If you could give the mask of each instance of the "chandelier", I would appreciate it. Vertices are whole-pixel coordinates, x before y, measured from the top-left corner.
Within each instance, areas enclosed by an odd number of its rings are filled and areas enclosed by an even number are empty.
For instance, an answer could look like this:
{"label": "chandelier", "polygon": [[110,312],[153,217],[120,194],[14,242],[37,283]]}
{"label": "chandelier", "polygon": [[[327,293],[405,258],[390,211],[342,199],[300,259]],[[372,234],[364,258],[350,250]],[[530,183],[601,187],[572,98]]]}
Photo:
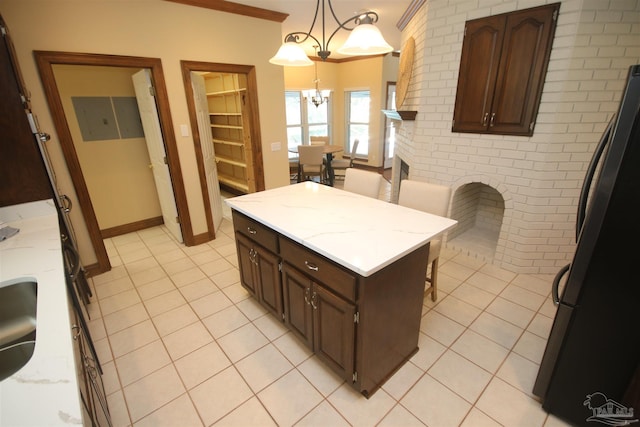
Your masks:
{"label": "chandelier", "polygon": [[[319,83],[317,62],[314,60],[315,72],[315,78],[313,81],[315,85],[315,93],[311,90],[303,92],[305,96],[314,106],[318,107],[325,102],[328,102],[328,99],[330,91],[328,90],[319,91]],[[317,51],[318,46],[314,46],[314,48]]]}
{"label": "chandelier", "polygon": [[[284,39],[284,44],[280,47],[275,56],[268,61],[273,64],[287,66],[308,66],[313,64],[300,45],[311,38],[319,47],[318,55],[324,62],[331,53],[329,46],[335,34],[341,29],[351,32],[345,44],[336,51],[344,55],[371,55],[388,53],[394,50],[384,39],[378,28],[372,25],[378,21],[378,14],[372,11],[363,12],[342,22],[337,18],[330,0],[317,0],[316,9],[310,29],[306,32],[293,32],[286,35]],[[325,27],[326,21],[326,10],[327,6],[338,27],[326,38],[327,31]],[[319,16],[321,17],[322,42],[312,34]],[[354,27],[346,26],[350,23],[354,23]],[[320,8],[322,4],[321,15]]]}

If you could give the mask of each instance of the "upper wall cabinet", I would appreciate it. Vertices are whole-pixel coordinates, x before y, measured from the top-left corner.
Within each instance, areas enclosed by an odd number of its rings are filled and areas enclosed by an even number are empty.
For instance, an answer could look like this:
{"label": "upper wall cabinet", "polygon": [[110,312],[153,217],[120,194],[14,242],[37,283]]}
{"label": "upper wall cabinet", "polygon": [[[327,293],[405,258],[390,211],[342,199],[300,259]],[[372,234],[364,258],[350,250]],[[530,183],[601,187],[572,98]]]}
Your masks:
{"label": "upper wall cabinet", "polygon": [[560,3],[556,3],[539,7],[468,21],[465,28],[452,129],[453,132],[487,133],[532,136],[550,54]]}

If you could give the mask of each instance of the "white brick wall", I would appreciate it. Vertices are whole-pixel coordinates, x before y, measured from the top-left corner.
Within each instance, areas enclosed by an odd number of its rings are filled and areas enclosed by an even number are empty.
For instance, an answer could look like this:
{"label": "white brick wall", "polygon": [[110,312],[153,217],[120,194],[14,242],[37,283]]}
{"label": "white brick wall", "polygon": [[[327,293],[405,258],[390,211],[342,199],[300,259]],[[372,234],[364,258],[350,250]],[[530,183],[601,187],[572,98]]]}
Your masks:
{"label": "white brick wall", "polygon": [[562,3],[535,130],[532,137],[497,136],[452,133],[451,128],[464,26],[466,20],[552,3],[544,0],[428,0],[403,31],[403,40],[413,35],[416,45],[412,79],[403,109],[419,111],[415,122],[403,122],[398,133],[393,179],[397,184],[400,158],[410,165],[410,179],[430,181],[452,186],[456,200],[458,189],[472,182],[483,183],[497,190],[504,200],[504,215],[494,255],[489,259],[495,264],[513,271],[525,273],[554,273],[573,258],[576,206],[585,171],[595,146],[618,105],[629,65],[640,63],[640,0],[566,0]]}

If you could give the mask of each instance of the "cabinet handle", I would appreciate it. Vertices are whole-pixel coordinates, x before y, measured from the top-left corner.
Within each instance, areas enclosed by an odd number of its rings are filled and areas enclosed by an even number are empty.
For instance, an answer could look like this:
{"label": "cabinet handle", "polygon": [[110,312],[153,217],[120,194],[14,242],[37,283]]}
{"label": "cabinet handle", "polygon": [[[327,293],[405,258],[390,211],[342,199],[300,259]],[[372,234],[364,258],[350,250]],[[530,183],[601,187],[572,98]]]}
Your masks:
{"label": "cabinet handle", "polygon": [[487,111],[487,114],[486,112],[481,120],[481,125],[485,126],[487,125],[489,113]]}
{"label": "cabinet handle", "polygon": [[256,255],[257,257],[257,252],[255,249],[251,248],[249,252],[250,261],[255,264],[257,264]]}
{"label": "cabinet handle", "polygon": [[314,310],[318,309],[317,308],[317,294],[318,293],[314,292],[311,298],[311,305]]}
{"label": "cabinet handle", "polygon": [[250,234],[255,235],[257,232],[257,230],[253,228],[248,226],[247,229],[247,230]]}
{"label": "cabinet handle", "polygon": [[67,196],[67,195],[63,194],[60,197],[60,202],[62,210],[66,213],[69,213],[73,207],[71,199]]}
{"label": "cabinet handle", "polygon": [[73,340],[77,340],[78,338],[81,334],[81,328],[77,325],[73,324],[71,329],[74,333],[73,337]]}
{"label": "cabinet handle", "polygon": [[491,114],[491,118],[490,121],[489,126],[492,127],[494,126],[495,114],[496,114],[495,112]]}
{"label": "cabinet handle", "polygon": [[307,261],[305,261],[305,264],[308,269],[314,271],[318,271],[319,269],[319,267],[314,264]]}
{"label": "cabinet handle", "polygon": [[309,299],[310,289],[311,288],[306,288],[305,290],[305,294],[304,298],[305,302],[309,305],[311,304]]}

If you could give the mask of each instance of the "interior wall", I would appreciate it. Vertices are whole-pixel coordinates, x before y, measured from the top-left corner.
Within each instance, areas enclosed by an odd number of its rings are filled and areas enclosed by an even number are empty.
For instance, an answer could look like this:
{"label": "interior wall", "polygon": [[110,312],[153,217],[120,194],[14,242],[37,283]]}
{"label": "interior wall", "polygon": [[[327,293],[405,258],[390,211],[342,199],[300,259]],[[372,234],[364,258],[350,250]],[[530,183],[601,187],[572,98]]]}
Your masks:
{"label": "interior wall", "polygon": [[[447,2],[430,1],[423,5],[402,32],[403,43],[412,35],[416,41],[412,75],[405,104],[407,110],[418,110],[415,122],[403,122],[399,129],[396,154],[410,164],[410,179],[423,180],[450,186],[455,190],[471,182],[482,182],[498,190],[505,200],[505,215],[494,263],[506,269],[527,274],[554,274],[571,259],[575,250],[575,221],[577,204],[586,169],[598,141],[619,104],[629,66],[640,62],[640,1],[618,2],[575,0],[562,0],[533,137],[451,132],[465,22],[469,20],[552,3],[556,0],[504,1],[451,0]],[[398,176],[394,169],[393,180]]]}
{"label": "interior wall", "polygon": [[[180,60],[249,65],[256,66],[261,138],[266,188],[289,185],[287,149],[271,151],[272,142],[286,142],[283,69],[267,62],[281,44],[281,23],[158,0],[113,1],[107,0],[62,0],[53,2],[49,0],[3,0],[0,4],[0,11],[10,30],[25,82],[30,91],[33,111],[38,117],[41,130],[53,136],[47,146],[61,191],[77,201],[66,166],[33,57],[33,50],[79,52],[160,58],[162,62],[185,187],[188,206],[194,235],[208,231],[198,175],[193,138],[190,132],[185,136],[181,134],[181,124],[190,129],[188,112],[180,65]],[[76,209],[71,218],[77,233],[80,252],[84,264],[90,264],[96,260],[80,210]]]}
{"label": "interior wall", "polygon": [[145,138],[136,138],[84,141],[72,101],[72,97],[100,96],[105,97],[136,97],[131,77],[139,69],[114,67],[84,66],[57,64],[53,66],[56,81],[76,152],[98,221],[101,230],[158,217],[162,215],[152,171],[148,166],[150,162]]}

